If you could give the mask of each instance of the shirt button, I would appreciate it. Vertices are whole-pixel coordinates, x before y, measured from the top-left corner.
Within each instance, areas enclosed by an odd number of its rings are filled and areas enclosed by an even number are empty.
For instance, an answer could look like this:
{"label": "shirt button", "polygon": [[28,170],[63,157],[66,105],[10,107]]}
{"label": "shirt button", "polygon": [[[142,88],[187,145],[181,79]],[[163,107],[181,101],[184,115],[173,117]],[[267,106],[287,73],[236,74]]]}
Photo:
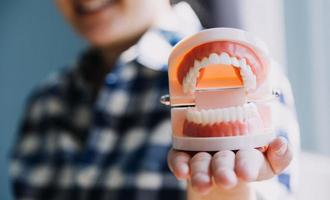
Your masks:
{"label": "shirt button", "polygon": [[107,75],[106,79],[106,83],[109,85],[113,85],[117,83],[118,79],[116,75],[112,73],[111,73]]}

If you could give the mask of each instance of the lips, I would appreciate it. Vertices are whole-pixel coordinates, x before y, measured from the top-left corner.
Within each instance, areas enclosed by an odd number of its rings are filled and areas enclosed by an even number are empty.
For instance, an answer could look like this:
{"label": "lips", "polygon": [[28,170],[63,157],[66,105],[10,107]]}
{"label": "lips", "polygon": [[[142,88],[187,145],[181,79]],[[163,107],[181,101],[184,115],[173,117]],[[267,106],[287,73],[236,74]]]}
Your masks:
{"label": "lips", "polygon": [[98,12],[106,8],[111,5],[116,1],[114,0],[74,0],[77,11],[81,14],[90,14]]}

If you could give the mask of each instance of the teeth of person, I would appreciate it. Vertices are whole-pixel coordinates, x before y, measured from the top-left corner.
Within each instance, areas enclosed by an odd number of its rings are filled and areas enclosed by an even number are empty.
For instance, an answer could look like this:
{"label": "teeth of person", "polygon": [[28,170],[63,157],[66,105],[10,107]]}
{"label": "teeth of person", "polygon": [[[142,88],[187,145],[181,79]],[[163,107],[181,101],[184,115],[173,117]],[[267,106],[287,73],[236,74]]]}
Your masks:
{"label": "teeth of person", "polygon": [[90,1],[85,1],[81,4],[84,10],[89,11],[93,11],[97,10],[101,8],[110,2],[109,0],[94,0]]}
{"label": "teeth of person", "polygon": [[203,68],[207,67],[208,65],[215,64],[222,64],[231,65],[237,68],[240,68],[240,74],[242,78],[246,91],[254,90],[256,87],[256,77],[253,73],[251,69],[250,65],[248,65],[246,59],[242,58],[243,59],[239,59],[235,57],[232,57],[227,53],[224,52],[219,55],[215,53],[211,53],[208,57],[203,58],[201,61],[195,60],[194,62],[194,66],[190,68],[188,72],[183,81],[183,87],[184,93],[192,93],[195,91],[196,87],[196,81],[199,75],[199,71]]}
{"label": "teeth of person", "polygon": [[243,106],[224,108],[220,109],[198,110],[195,108],[189,108],[186,115],[188,121],[193,122],[197,124],[207,125],[211,125],[216,123],[227,122],[231,122],[238,121],[242,122],[250,118],[254,117],[258,115],[257,108],[253,103],[248,103]]}

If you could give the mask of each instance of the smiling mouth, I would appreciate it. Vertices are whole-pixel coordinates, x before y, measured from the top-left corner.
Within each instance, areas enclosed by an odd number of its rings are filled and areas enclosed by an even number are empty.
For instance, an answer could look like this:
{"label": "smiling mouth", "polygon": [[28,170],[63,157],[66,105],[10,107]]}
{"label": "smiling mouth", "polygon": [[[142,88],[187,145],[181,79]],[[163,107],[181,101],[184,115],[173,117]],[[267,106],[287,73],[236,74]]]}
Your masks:
{"label": "smiling mouth", "polygon": [[91,14],[96,13],[105,9],[114,4],[117,0],[93,0],[87,1],[75,0],[75,7],[79,14]]}

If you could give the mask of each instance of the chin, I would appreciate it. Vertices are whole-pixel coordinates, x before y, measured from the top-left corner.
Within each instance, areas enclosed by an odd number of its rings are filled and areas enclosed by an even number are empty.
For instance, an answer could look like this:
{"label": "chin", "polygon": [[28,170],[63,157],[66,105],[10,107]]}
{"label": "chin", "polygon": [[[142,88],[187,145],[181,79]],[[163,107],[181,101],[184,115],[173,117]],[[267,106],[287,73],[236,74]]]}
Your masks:
{"label": "chin", "polygon": [[81,32],[82,37],[92,46],[94,47],[98,47],[115,46],[118,41],[119,40],[123,40],[116,34],[115,34],[111,31],[105,31],[104,29],[102,30],[96,30],[92,31],[90,30],[86,32]]}
{"label": "chin", "polygon": [[124,50],[122,49],[127,49],[131,46],[134,45],[145,32],[147,30],[146,28],[136,31],[138,30],[129,30],[123,31],[122,32],[120,28],[113,29],[115,28],[111,27],[107,29],[106,28],[90,29],[88,31],[84,31],[80,32],[83,37],[91,46],[99,48],[108,48],[115,49],[113,48]]}
{"label": "chin", "polygon": [[108,46],[110,46],[114,45],[115,41],[114,42],[111,38],[102,36],[88,36],[86,37],[86,36],[84,37],[91,46],[95,47],[100,48]]}

